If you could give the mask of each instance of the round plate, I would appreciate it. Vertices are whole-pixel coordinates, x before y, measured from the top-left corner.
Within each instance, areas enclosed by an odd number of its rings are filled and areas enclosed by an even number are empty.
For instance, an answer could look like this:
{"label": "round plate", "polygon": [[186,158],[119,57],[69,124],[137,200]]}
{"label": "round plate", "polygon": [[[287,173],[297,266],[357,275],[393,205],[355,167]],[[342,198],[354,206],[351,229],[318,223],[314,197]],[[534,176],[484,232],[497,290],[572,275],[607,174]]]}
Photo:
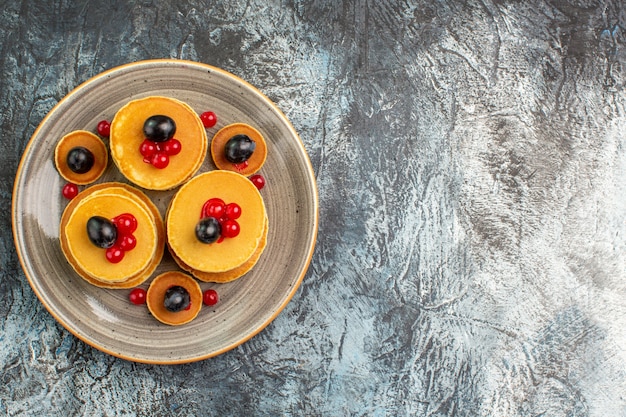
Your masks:
{"label": "round plate", "polygon": [[[22,266],[33,290],[50,313],[68,330],[83,341],[111,355],[138,362],[169,364],[190,362],[218,355],[243,343],[266,327],[289,302],[301,282],[312,257],[318,226],[318,199],[313,170],[303,145],[291,124],[277,107],[253,86],[225,71],[200,63],[176,60],[152,60],[125,65],[105,72],[85,82],[60,101],[48,114],[34,133],[23,155],[15,180],[12,204],[13,235]],[[162,95],[186,101],[198,114],[210,110],[217,114],[218,124],[206,131],[209,138],[222,127],[235,122],[249,123],[264,135],[268,149],[267,161],[260,171],[268,183],[261,191],[267,208],[269,227],[267,247],[253,270],[238,280],[224,284],[200,283],[202,289],[215,288],[220,295],[220,303],[211,307],[204,306],[196,319],[183,326],[166,326],[151,316],[146,306],[135,306],[128,301],[129,290],[106,290],[90,285],[75,273],[64,257],[59,245],[59,220],[67,202],[60,193],[64,182],[56,171],[53,160],[56,142],[70,131],[81,129],[95,131],[98,121],[112,119],[116,111],[130,100],[152,95]],[[163,214],[175,190],[146,192]],[[98,182],[115,181],[127,182],[111,163]],[[179,268],[167,254],[154,275]],[[199,172],[215,169],[209,153]]]}

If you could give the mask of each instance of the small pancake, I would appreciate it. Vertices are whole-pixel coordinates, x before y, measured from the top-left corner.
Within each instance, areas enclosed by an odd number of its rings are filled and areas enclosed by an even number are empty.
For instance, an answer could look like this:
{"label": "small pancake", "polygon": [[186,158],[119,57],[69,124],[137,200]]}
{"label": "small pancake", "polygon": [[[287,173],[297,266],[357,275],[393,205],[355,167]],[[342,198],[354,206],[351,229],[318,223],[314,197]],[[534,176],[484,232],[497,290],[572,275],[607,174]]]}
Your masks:
{"label": "small pancake", "polygon": [[[146,302],[149,310],[156,319],[165,324],[172,325],[181,325],[189,322],[197,316],[201,309],[203,301],[203,296],[202,291],[197,281],[190,276],[180,271],[169,271],[155,277],[150,284],[147,293]],[[172,312],[166,309],[164,305],[165,294],[167,290],[174,286],[180,286],[186,289],[190,296],[190,308],[177,312]]]}
{"label": "small pancake", "polygon": [[[264,165],[267,155],[267,146],[265,140],[259,131],[249,125],[242,123],[235,123],[224,127],[215,134],[211,142],[211,155],[214,162],[218,169],[233,171],[245,176],[249,176],[257,172]],[[255,143],[256,147],[249,159],[245,163],[239,164],[234,164],[226,158],[225,149],[226,143],[232,138],[238,135],[246,135]]]}
{"label": "small pancake", "polygon": [[[110,139],[111,156],[120,171],[128,180],[141,187],[153,190],[166,190],[174,188],[192,177],[200,167],[205,158],[208,146],[206,132],[201,120],[194,110],[184,102],[171,98],[155,96],[130,101],[117,112],[111,124]],[[171,157],[168,166],[163,169],[159,169],[148,163],[144,162],[144,158],[139,151],[141,143],[145,140],[143,129],[146,119],[155,115],[164,115],[173,119],[176,125],[176,131],[173,137],[181,142],[182,147],[180,153]]]}
{"label": "small pancake", "polygon": [[[122,183],[105,183],[95,185],[83,191],[76,197],[70,201],[63,214],[61,219],[60,230],[60,242],[61,248],[68,261],[78,275],[93,285],[103,288],[116,289],[131,288],[141,284],[153,274],[161,260],[163,255],[165,243],[165,233],[164,224],[157,208],[145,194],[133,187]],[[107,282],[94,278],[78,265],[77,261],[69,249],[67,237],[64,231],[71,214],[79,203],[84,199],[90,196],[100,194],[117,194],[125,196],[132,199],[149,213],[152,223],[155,227],[157,236],[156,249],[153,256],[148,264],[145,268],[130,276],[125,280],[118,282]]]}
{"label": "small pancake", "polygon": [[[166,228],[168,244],[178,258],[193,270],[207,272],[224,272],[238,267],[248,260],[256,250],[264,234],[266,214],[264,202],[257,188],[245,177],[232,171],[216,170],[198,175],[182,186],[172,199],[166,217]],[[240,234],[233,238],[226,238],[222,241],[209,244],[202,243],[196,238],[195,229],[200,218],[203,205],[211,198],[220,198],[226,203],[237,203],[241,208],[241,215],[237,220],[240,226]]]}
{"label": "small pancake", "polygon": [[[80,185],[87,185],[97,180],[107,168],[108,160],[108,152],[105,144],[99,137],[89,131],[81,130],[75,130],[62,137],[55,148],[55,153],[54,157],[55,165],[60,175],[66,180],[72,183]],[[94,164],[90,170],[84,173],[77,173],[71,170],[67,163],[67,157],[70,151],[77,147],[83,147],[90,151],[94,157]]]}

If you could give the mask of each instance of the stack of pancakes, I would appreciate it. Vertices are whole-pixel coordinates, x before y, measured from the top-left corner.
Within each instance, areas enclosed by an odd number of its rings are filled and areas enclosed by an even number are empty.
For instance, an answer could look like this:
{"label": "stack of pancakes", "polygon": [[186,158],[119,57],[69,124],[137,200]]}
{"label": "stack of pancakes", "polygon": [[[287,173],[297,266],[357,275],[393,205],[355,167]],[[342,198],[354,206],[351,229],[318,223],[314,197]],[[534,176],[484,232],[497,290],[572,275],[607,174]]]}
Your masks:
{"label": "stack of pancakes", "polygon": [[[228,282],[240,277],[251,269],[256,263],[266,245],[268,226],[266,211],[260,192],[246,177],[234,172],[222,170],[215,170],[198,175],[182,186],[170,202],[166,217],[167,243],[173,258],[182,269],[189,272],[199,280],[207,282]],[[241,230],[240,234],[234,238],[226,238],[218,243],[206,244],[199,241],[195,234],[195,228],[200,218],[204,203],[211,198],[221,198],[225,203],[236,202],[241,208],[241,217],[237,219]]]}
{"label": "stack of pancakes", "polygon": [[[164,223],[158,209],[144,193],[133,187],[122,183],[102,183],[85,189],[69,202],[62,215],[60,226],[60,236],[61,248],[69,263],[80,276],[92,284],[104,288],[130,288],[139,285],[149,278],[161,261],[164,251],[164,246],[166,239]],[[98,247],[91,242],[86,232],[86,225],[89,218],[96,215],[111,219],[123,213],[131,213],[137,220],[137,229],[134,233],[138,243],[134,249],[126,253],[123,261],[115,264],[109,262],[104,255],[104,249]]]}

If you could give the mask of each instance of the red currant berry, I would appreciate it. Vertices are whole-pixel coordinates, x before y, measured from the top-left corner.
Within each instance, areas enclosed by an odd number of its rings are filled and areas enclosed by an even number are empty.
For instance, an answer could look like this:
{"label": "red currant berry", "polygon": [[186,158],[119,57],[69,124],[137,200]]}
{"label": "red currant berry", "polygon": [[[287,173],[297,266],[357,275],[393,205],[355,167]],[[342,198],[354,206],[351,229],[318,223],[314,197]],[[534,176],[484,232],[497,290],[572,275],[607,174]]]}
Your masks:
{"label": "red currant berry", "polygon": [[157,147],[156,143],[148,139],[145,139],[141,144],[139,150],[141,155],[145,158],[144,160],[151,158],[157,151]]}
{"label": "red currant berry", "polygon": [[101,120],[97,125],[97,133],[104,137],[109,137],[110,133],[110,123],[106,120]]}
{"label": "red currant berry", "polygon": [[216,198],[211,198],[205,203],[202,209],[202,217],[213,217],[217,219],[221,218],[225,210],[226,205],[222,199]]}
{"label": "red currant berry", "polygon": [[114,245],[106,250],[106,258],[110,263],[114,263],[115,264],[120,262],[124,257],[125,252],[117,245]]}
{"label": "red currant berry", "polygon": [[78,193],[78,186],[72,183],[68,183],[63,186],[62,190],[62,194],[66,199],[70,200],[75,197]]}
{"label": "red currant berry", "polygon": [[229,220],[224,221],[221,226],[222,228],[222,236],[226,237],[227,238],[233,238],[237,236],[240,232],[240,227],[237,221],[228,219]]}
{"label": "red currant berry", "polygon": [[206,111],[208,112],[203,112],[200,116],[200,118],[205,128],[210,128],[214,126],[217,122],[217,117],[214,112],[210,111]]}
{"label": "red currant berry", "polygon": [[259,191],[260,190],[263,188],[264,188],[266,182],[264,177],[263,176],[259,174],[255,174],[250,177],[250,179]]}
{"label": "red currant berry", "polygon": [[219,297],[217,291],[213,289],[209,289],[203,292],[203,303],[208,306],[211,306],[217,304],[219,300]]}
{"label": "red currant berry", "polygon": [[137,243],[137,241],[134,235],[130,234],[128,235],[122,235],[118,242],[119,246],[119,248],[125,252],[129,251],[135,248]]}
{"label": "red currant berry", "polygon": [[169,163],[169,157],[166,153],[162,152],[157,152],[152,156],[151,160],[151,164],[156,168],[159,169],[163,169],[167,167]]}
{"label": "red currant berry", "polygon": [[137,220],[133,214],[129,213],[124,213],[119,215],[112,219],[117,228],[118,233],[122,235],[130,235],[136,230],[138,225]]}
{"label": "red currant berry", "polygon": [[240,163],[234,163],[233,166],[236,170],[240,172],[244,170],[249,166],[249,162],[247,160]]}
{"label": "red currant berry", "polygon": [[146,303],[146,295],[147,293],[145,289],[141,288],[135,288],[130,292],[129,297],[129,301],[134,304],[137,305],[141,305]]}
{"label": "red currant berry", "polygon": [[242,212],[241,208],[238,204],[234,203],[230,203],[226,205],[225,210],[225,215],[227,219],[230,219],[234,220],[239,218],[240,217]]}
{"label": "red currant berry", "polygon": [[181,152],[182,146],[182,145],[180,141],[174,138],[171,138],[161,144],[160,149],[168,155],[172,156],[176,155]]}

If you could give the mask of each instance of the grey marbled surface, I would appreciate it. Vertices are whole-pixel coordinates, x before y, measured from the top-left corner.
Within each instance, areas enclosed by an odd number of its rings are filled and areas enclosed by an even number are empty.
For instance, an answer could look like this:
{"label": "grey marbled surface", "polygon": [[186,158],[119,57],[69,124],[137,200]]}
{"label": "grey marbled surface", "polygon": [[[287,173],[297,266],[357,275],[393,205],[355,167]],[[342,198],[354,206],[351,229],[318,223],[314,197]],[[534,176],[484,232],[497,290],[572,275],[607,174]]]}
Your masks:
{"label": "grey marbled surface", "polygon": [[[626,416],[626,43],[626,6],[621,1],[298,1],[62,1],[0,1],[0,196],[2,203],[0,338],[0,414],[11,416],[216,415],[407,416]],[[204,62],[228,70],[258,87],[290,118],[308,150],[317,177],[321,207],[319,237],[312,264],[297,295],[272,324],[249,342],[216,358],[180,366],[140,365],[111,357],[80,342],[58,324],[38,301],[20,269],[11,234],[11,190],[19,160],[30,135],[50,108],[79,83],[104,70],[136,60],[173,57]]]}

